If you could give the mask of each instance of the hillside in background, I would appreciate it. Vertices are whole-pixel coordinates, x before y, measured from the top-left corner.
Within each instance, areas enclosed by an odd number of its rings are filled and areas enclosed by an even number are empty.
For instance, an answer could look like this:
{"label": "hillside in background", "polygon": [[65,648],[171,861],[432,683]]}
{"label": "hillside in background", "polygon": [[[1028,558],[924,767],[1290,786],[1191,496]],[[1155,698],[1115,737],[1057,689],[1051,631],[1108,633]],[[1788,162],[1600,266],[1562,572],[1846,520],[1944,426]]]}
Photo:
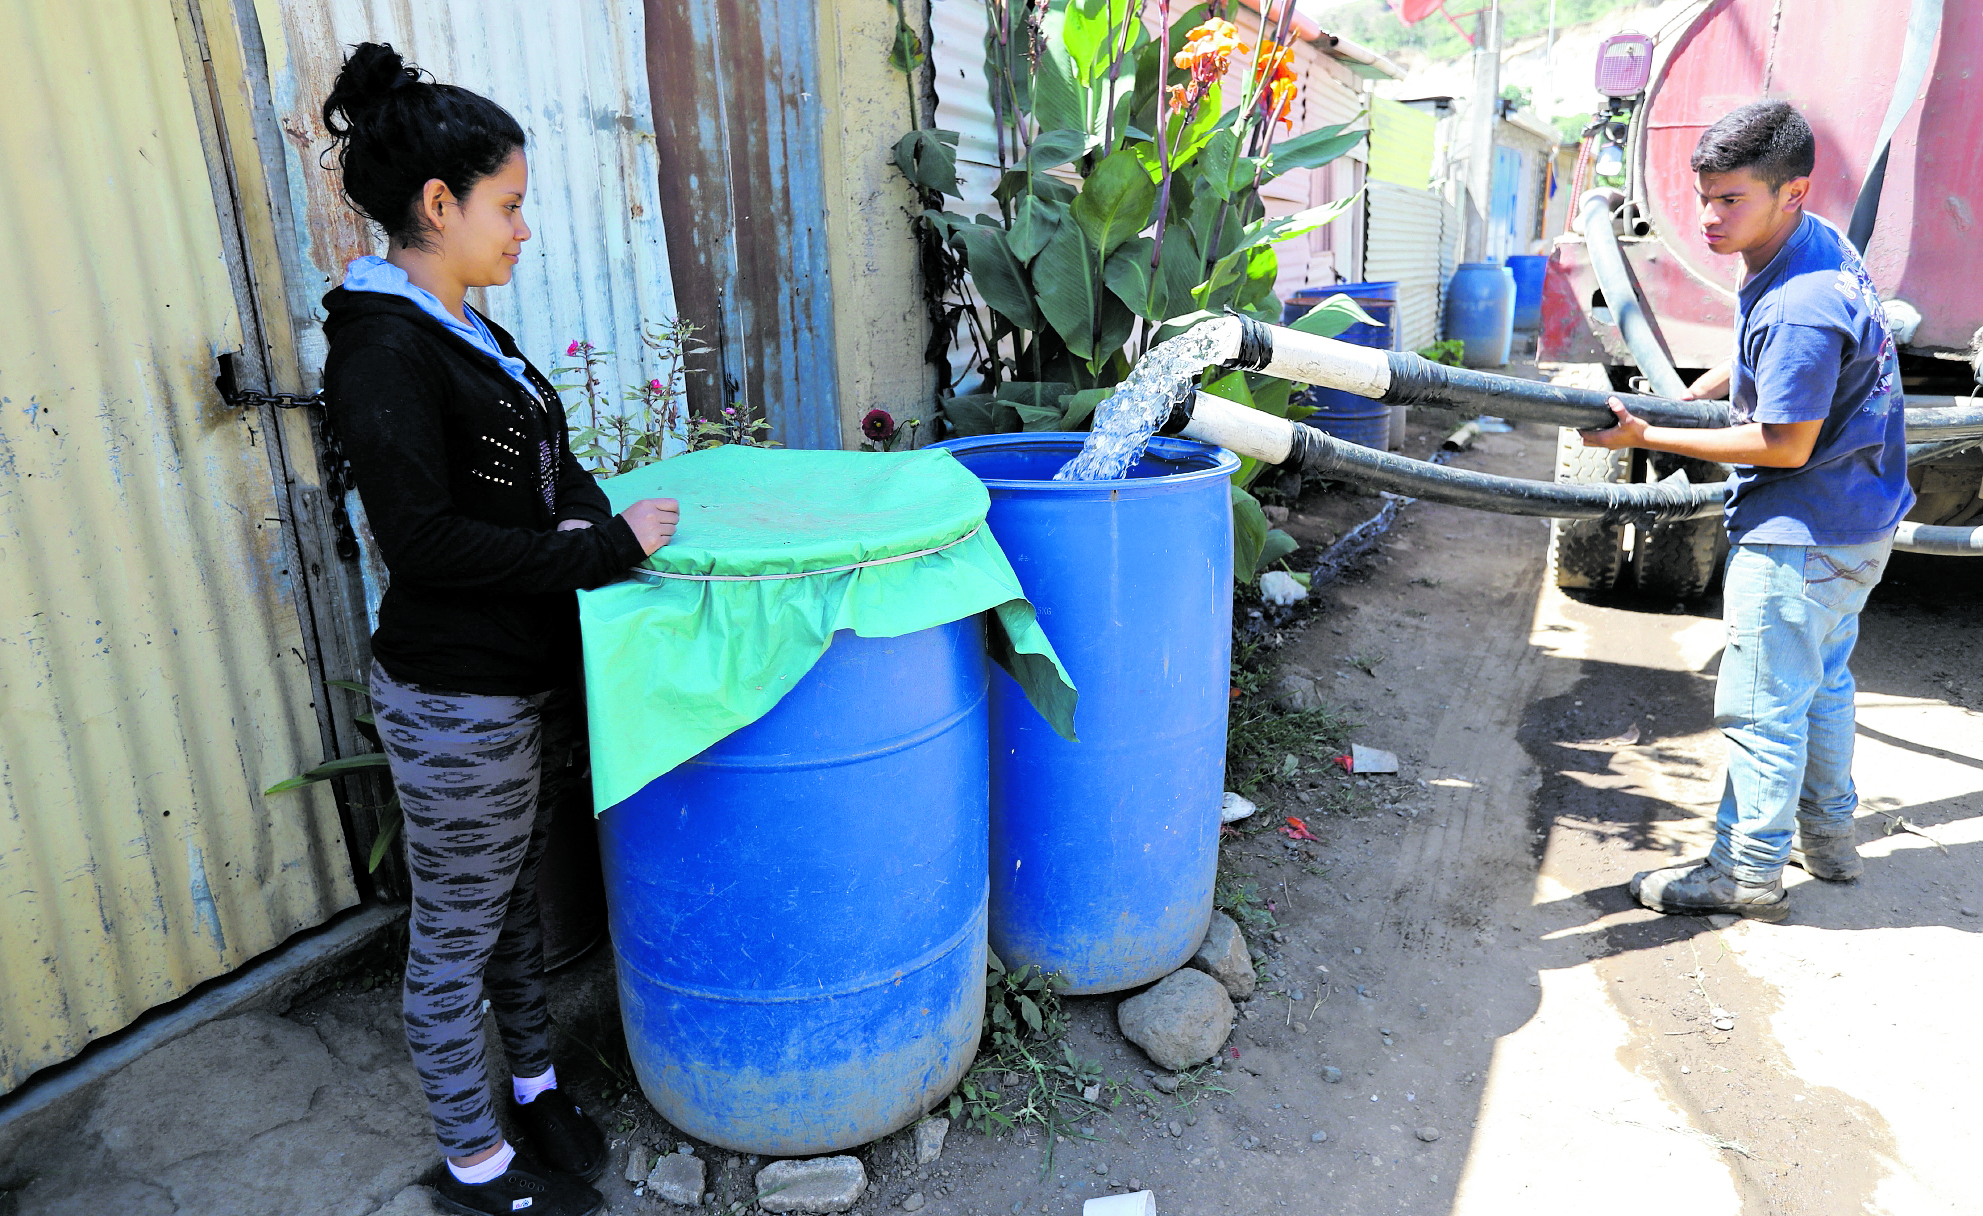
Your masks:
{"label": "hillside in background", "polygon": [[[1435,15],[1408,27],[1400,20],[1386,0],[1358,0],[1329,9],[1319,16],[1322,26],[1395,58],[1402,54],[1438,61],[1465,55],[1471,50],[1466,40],[1444,16]],[[1502,0],[1504,46],[1526,37],[1545,35],[1549,25],[1552,0]],[[1596,21],[1621,11],[1648,7],[1647,0],[1554,0],[1556,28]],[[1457,12],[1485,6],[1486,0],[1453,1],[1447,6]],[[1457,18],[1471,34],[1475,17]]]}

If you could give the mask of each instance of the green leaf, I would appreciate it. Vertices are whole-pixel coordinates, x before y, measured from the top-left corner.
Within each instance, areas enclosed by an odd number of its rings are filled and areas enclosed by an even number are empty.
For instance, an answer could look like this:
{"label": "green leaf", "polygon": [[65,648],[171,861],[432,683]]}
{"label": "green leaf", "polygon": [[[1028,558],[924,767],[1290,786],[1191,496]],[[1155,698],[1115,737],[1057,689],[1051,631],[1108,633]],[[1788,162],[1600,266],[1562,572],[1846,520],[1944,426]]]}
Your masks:
{"label": "green leaf", "polygon": [[1245,227],[1246,244],[1277,243],[1319,229],[1339,218],[1357,204],[1362,191],[1360,190],[1349,197],[1281,217],[1264,217]]}
{"label": "green leaf", "polygon": [[1041,312],[1072,353],[1083,360],[1095,359],[1095,313],[1100,290],[1097,260],[1079,222],[1062,224],[1034,262],[1033,275]]}
{"label": "green leaf", "polygon": [[[1353,150],[1367,137],[1367,130],[1346,131],[1349,122],[1299,135],[1274,145],[1271,150],[1268,174],[1274,176],[1291,171],[1314,168],[1328,163]],[[1351,123],[1362,121],[1360,116]]]}
{"label": "green leaf", "polygon": [[1151,238],[1135,237],[1122,244],[1105,262],[1104,279],[1110,291],[1134,312],[1151,320],[1162,320],[1167,310],[1151,300],[1150,256],[1153,244]]}
{"label": "green leaf", "polygon": [[[1097,332],[1095,346],[1096,354],[1088,363],[1089,371],[1099,374],[1104,364],[1113,357],[1119,356],[1134,330],[1138,315],[1113,294],[1103,294],[1098,301]],[[1126,360],[1122,370],[1126,374]]]}
{"label": "green leaf", "polygon": [[1163,236],[1163,246],[1159,253],[1161,288],[1154,293],[1152,320],[1166,320],[1190,302],[1192,289],[1202,272],[1202,260],[1191,231],[1187,225],[1178,224],[1166,227]]}
{"label": "green leaf", "polygon": [[1313,335],[1333,338],[1356,323],[1379,324],[1376,320],[1368,315],[1352,297],[1338,293],[1325,299],[1285,327]]}
{"label": "green leaf", "polygon": [[396,794],[386,808],[390,818],[383,821],[371,848],[368,863],[368,873],[376,872],[383,860],[387,850],[400,831],[403,818]]}
{"label": "green leaf", "polygon": [[1125,241],[1134,236],[1150,223],[1157,189],[1133,154],[1125,150],[1116,152],[1100,162],[1086,180],[1071,208],[1071,216],[1080,227],[1099,258],[1105,258]]}
{"label": "green leaf", "polygon": [[1011,206],[1015,199],[1024,197],[1029,188],[1032,195],[1045,201],[1071,205],[1077,193],[1075,187],[1049,174],[1031,173],[1018,169],[1005,171],[992,196],[1003,205]]}
{"label": "green leaf", "polygon": [[1038,1005],[1032,998],[1022,995],[1017,998],[1021,1015],[1028,1026],[1033,1032],[1038,1033],[1042,1028],[1043,1023]]}
{"label": "green leaf", "polygon": [[344,689],[364,695],[369,696],[369,688],[365,685],[354,681],[339,679],[332,679],[325,682],[330,686]]}
{"label": "green leaf", "polygon": [[367,753],[358,755],[335,758],[305,772],[279,782],[263,791],[266,796],[290,791],[323,781],[345,776],[364,769],[388,766],[388,759],[384,753]]}
{"label": "green leaf", "polygon": [[1029,193],[1019,198],[1013,208],[1013,218],[1008,240],[1010,251],[1022,262],[1030,262],[1047,244],[1066,218],[1068,208],[1063,204],[1046,202]]}
{"label": "green leaf", "polygon": [[[1049,36],[1040,52],[1034,72],[1032,93],[1033,115],[1042,130],[1088,130],[1086,91],[1078,81],[1076,70],[1058,39]],[[1014,42],[1021,41],[1015,30]]]}
{"label": "green leaf", "polygon": [[1114,385],[1083,390],[1062,397],[1061,402],[1064,412],[1055,429],[1062,431],[1080,430],[1092,415],[1097,406],[1116,391]]}
{"label": "green leaf", "polygon": [[1279,529],[1272,529],[1267,534],[1256,567],[1256,573],[1263,572],[1299,548],[1299,543],[1288,533]]}
{"label": "green leaf", "polygon": [[999,401],[1010,403],[1016,409],[1023,431],[1051,431],[1057,429],[1063,413],[1061,397],[1074,391],[1074,385],[1061,382],[1009,382],[999,386],[996,396]]}
{"label": "green leaf", "polygon": [[1218,130],[1230,127],[1233,115],[1220,113],[1222,84],[1215,82],[1210,87],[1189,123],[1184,122],[1181,114],[1168,117],[1167,141],[1173,173],[1187,165],[1205,148]]}
{"label": "green leaf", "polygon": [[1280,314],[1280,304],[1274,293],[1278,272],[1278,257],[1272,246],[1260,245],[1248,250],[1243,278],[1235,294],[1235,303],[1243,311],[1255,315],[1271,308],[1273,320],[1277,322]]}
{"label": "green leaf", "polygon": [[956,151],[959,135],[956,131],[914,130],[904,135],[894,147],[894,162],[905,176],[919,188],[955,197],[960,194],[956,173]]}
{"label": "green leaf", "polygon": [[1120,0],[1069,0],[1061,16],[1060,39],[1070,58],[1079,82],[1084,85],[1092,84],[1107,67],[1119,35],[1114,9]]}
{"label": "green leaf", "polygon": [[[995,112],[1003,111],[1010,123],[1012,108],[1024,113],[1033,113],[1033,101],[1030,95],[1032,73],[1027,36],[1016,28],[1009,43],[1001,45],[998,39],[997,23],[987,5],[987,29],[985,40],[984,78],[991,83],[993,105],[989,107]],[[996,95],[1000,81],[1009,82],[1012,92],[1002,99]]]}
{"label": "green leaf", "polygon": [[991,392],[944,398],[941,403],[944,419],[950,428],[947,437],[973,436],[993,433],[993,408],[994,396]]}
{"label": "green leaf", "polygon": [[1043,132],[1033,140],[1026,153],[1026,166],[1036,174],[1074,160],[1086,152],[1092,141],[1088,132],[1080,129],[1057,129]]}
{"label": "green leaf", "polygon": [[1235,485],[1230,488],[1233,522],[1234,550],[1233,570],[1236,579],[1249,584],[1254,581],[1269,529],[1265,516],[1257,500],[1245,490]]}
{"label": "green leaf", "polygon": [[990,223],[956,227],[954,234],[965,246],[967,264],[974,286],[989,305],[1019,329],[1038,329],[1039,318],[1024,267],[1011,251],[1005,230]]}
{"label": "green leaf", "polygon": [[1247,379],[1248,391],[1253,407],[1278,417],[1287,417],[1293,384],[1286,380],[1249,373]]}

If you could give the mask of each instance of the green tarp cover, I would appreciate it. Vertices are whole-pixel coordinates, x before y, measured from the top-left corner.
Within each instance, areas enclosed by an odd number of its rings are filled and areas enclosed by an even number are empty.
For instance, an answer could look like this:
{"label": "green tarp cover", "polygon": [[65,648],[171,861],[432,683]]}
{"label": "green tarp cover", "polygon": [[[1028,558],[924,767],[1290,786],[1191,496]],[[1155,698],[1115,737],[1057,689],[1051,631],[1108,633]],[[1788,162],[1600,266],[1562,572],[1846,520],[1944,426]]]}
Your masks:
{"label": "green tarp cover", "polygon": [[709,581],[648,575],[579,594],[595,811],[602,812],[734,731],[761,718],[813,667],[839,629],[867,637],[897,637],[986,611],[988,652],[1015,678],[1044,718],[1071,740],[1076,692],[986,522],[990,499],[982,483],[945,451],[886,453],[778,450],[727,445],[654,463],[602,483],[615,512],[651,496],[678,499],[681,519],[673,540],[644,563],[652,571],[721,578]]}

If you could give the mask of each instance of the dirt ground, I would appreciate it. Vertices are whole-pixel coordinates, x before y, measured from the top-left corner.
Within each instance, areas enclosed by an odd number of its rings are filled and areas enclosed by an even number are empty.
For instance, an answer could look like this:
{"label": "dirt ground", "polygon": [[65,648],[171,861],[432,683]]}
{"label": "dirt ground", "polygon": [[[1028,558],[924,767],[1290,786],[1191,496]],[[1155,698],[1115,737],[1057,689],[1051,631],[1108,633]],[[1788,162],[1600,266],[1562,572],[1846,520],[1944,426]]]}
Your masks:
{"label": "dirt ground", "polygon": [[[1074,1215],[1084,1199],[1132,1185],[1155,1189],[1159,1213],[1603,1213],[1708,1216],[1976,1213],[1973,1129],[1983,1114],[1974,1014],[1983,985],[1983,667],[1976,661],[1983,564],[1899,557],[1866,612],[1859,655],[1863,881],[1840,887],[1788,873],[1794,912],[1780,925],[1663,917],[1635,908],[1623,886],[1632,873],[1704,851],[1722,778],[1710,702],[1722,634],[1717,602],[1649,605],[1558,591],[1545,583],[1546,523],[1416,503],[1404,509],[1374,561],[1318,593],[1319,609],[1274,652],[1280,667],[1308,672],[1355,724],[1350,737],[1400,754],[1398,777],[1352,777],[1315,765],[1260,789],[1261,812],[1223,850],[1227,885],[1250,883],[1273,921],[1251,932],[1265,978],[1218,1063],[1171,1095],[1152,1091],[1152,1065],[1114,1029],[1115,997],[1068,1000],[1072,1050],[1101,1064],[1110,1111],[1051,1144],[1037,1131],[991,1137],[957,1127],[936,1164],[918,1169],[896,1138],[862,1151],[872,1183],[858,1213],[896,1211],[914,1193],[925,1216]],[[557,1016],[572,1030],[559,1066],[621,1146],[603,1186],[615,1214],[671,1210],[621,1178],[628,1143],[671,1150],[681,1141],[613,1076],[610,958],[601,949],[558,981]],[[419,1113],[391,1062],[397,991],[357,975],[289,1012],[342,1060],[380,1069],[372,1092]],[[177,1202],[104,1207],[105,1147],[78,1143],[75,1168],[52,1168],[18,1197],[18,1212],[201,1211]],[[410,1164],[367,1174],[367,1188],[227,1210],[426,1213]],[[1554,431],[1525,425],[1484,439],[1456,465],[1529,477],[1550,476]],[[1304,498],[1287,524],[1309,557],[1377,505],[1339,492]],[[718,1211],[747,1198],[758,1161],[700,1146]],[[1303,816],[1319,841],[1298,843],[1272,830],[1288,814]]]}

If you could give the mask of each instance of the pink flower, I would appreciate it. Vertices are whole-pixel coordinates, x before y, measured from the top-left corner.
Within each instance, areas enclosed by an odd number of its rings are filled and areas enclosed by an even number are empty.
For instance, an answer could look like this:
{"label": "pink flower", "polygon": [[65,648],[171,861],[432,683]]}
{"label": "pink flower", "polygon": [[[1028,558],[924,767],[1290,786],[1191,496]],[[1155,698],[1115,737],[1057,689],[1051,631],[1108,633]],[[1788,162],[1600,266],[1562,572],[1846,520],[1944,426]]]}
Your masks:
{"label": "pink flower", "polygon": [[566,357],[577,357],[587,345],[581,340],[574,340],[569,345],[565,353]]}
{"label": "pink flower", "polygon": [[657,395],[661,394],[663,390],[662,382],[657,379],[651,379],[648,386],[650,392]]}

